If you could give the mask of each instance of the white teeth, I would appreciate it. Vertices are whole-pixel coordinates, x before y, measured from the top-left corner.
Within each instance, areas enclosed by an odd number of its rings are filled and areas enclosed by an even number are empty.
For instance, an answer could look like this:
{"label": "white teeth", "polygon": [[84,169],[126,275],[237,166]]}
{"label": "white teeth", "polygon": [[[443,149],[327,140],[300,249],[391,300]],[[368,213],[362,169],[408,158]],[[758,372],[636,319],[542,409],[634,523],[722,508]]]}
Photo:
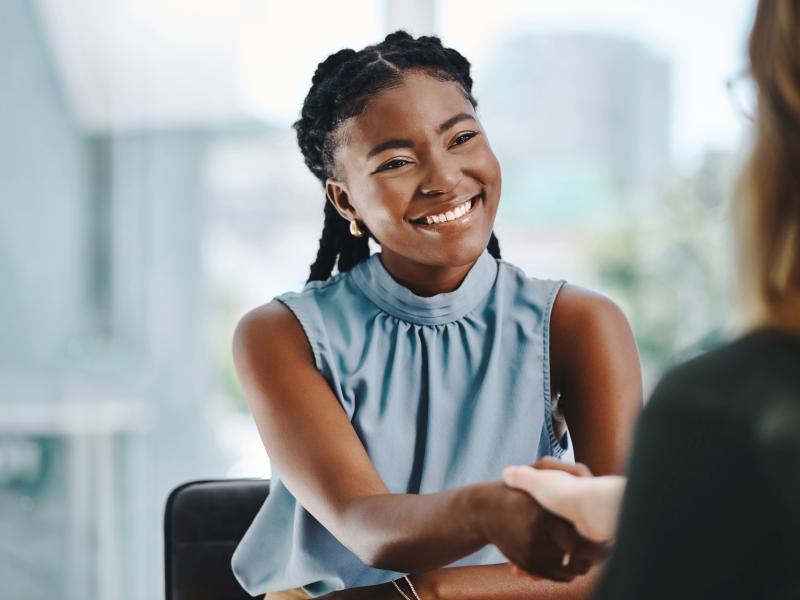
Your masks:
{"label": "white teeth", "polygon": [[457,207],[445,213],[426,217],[425,222],[428,224],[442,223],[447,221],[451,221],[461,217],[469,211],[471,207],[472,201],[468,200]]}

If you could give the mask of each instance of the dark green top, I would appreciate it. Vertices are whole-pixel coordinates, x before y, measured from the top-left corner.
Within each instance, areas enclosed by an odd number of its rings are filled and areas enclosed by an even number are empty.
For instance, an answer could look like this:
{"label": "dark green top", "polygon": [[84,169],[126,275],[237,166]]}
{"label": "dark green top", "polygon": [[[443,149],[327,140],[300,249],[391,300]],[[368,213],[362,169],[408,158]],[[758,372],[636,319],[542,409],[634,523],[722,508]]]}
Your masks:
{"label": "dark green top", "polygon": [[645,408],[637,429],[616,545],[596,595],[596,600],[800,599],[800,361],[800,338],[776,332],[763,331],[754,333],[678,367],[662,380]]}

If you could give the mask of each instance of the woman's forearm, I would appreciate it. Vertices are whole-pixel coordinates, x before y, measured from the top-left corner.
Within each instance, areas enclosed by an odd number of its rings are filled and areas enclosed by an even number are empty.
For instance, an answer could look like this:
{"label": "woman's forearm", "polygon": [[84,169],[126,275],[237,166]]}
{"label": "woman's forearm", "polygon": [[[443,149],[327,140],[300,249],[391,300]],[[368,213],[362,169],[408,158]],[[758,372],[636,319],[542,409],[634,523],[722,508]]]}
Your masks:
{"label": "woman's forearm", "polygon": [[[443,568],[420,574],[412,574],[410,578],[421,600],[583,600],[590,597],[598,576],[598,567],[569,583],[559,583],[547,580],[535,580],[514,575],[507,564]],[[326,600],[402,600],[401,596],[391,583],[380,585],[344,590],[325,596]],[[413,597],[405,582],[400,580],[398,584],[408,597]]]}
{"label": "woman's forearm", "polygon": [[562,583],[541,579],[535,580],[529,577],[513,575],[508,563],[492,565],[444,568],[421,574],[411,575],[411,579],[423,600],[584,600],[589,598],[596,582],[600,567],[595,567],[584,576],[579,577],[568,583]]}
{"label": "woman's forearm", "polygon": [[484,533],[481,522],[482,514],[492,509],[497,512],[499,503],[504,495],[502,482],[476,484],[433,494],[385,494],[373,495],[352,501],[340,523],[348,533],[347,537],[351,547],[363,561],[373,567],[401,572],[429,571],[453,562],[478,550],[489,542]]}
{"label": "woman's forearm", "polygon": [[[367,564],[376,568],[405,573],[427,572],[444,566],[473,553],[488,544],[492,544],[512,562],[524,570],[556,581],[569,581],[587,572],[601,554],[602,547],[581,537],[569,522],[546,511],[526,492],[510,488],[500,481],[476,484],[439,493],[420,495],[398,494],[375,494],[351,500],[338,520],[340,539]],[[573,551],[576,560],[564,564],[557,558],[567,554],[567,550]]]}

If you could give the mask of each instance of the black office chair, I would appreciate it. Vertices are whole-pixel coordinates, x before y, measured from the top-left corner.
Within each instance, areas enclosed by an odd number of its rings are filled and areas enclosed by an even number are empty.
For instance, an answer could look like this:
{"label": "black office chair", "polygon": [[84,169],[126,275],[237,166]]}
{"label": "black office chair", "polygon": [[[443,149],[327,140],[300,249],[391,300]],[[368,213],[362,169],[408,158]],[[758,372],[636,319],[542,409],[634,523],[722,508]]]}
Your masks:
{"label": "black office chair", "polygon": [[164,519],[166,600],[248,600],[253,598],[241,588],[231,571],[230,560],[235,548],[269,493],[269,479],[232,479],[187,482],[173,490],[167,500]]}

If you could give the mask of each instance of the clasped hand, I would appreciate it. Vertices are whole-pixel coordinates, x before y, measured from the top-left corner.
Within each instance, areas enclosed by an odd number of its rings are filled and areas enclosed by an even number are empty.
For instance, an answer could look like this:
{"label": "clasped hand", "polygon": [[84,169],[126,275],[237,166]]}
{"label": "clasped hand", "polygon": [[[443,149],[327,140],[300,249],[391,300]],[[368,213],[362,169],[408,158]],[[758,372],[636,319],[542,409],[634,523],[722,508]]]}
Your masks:
{"label": "clasped hand", "polygon": [[585,465],[572,465],[549,458],[538,461],[534,467],[509,467],[504,473],[504,483],[511,488],[494,511],[498,518],[490,524],[487,536],[509,560],[516,569],[535,576],[562,582],[567,582],[585,573],[606,554],[615,529],[619,505],[625,482],[623,477],[593,477]]}

